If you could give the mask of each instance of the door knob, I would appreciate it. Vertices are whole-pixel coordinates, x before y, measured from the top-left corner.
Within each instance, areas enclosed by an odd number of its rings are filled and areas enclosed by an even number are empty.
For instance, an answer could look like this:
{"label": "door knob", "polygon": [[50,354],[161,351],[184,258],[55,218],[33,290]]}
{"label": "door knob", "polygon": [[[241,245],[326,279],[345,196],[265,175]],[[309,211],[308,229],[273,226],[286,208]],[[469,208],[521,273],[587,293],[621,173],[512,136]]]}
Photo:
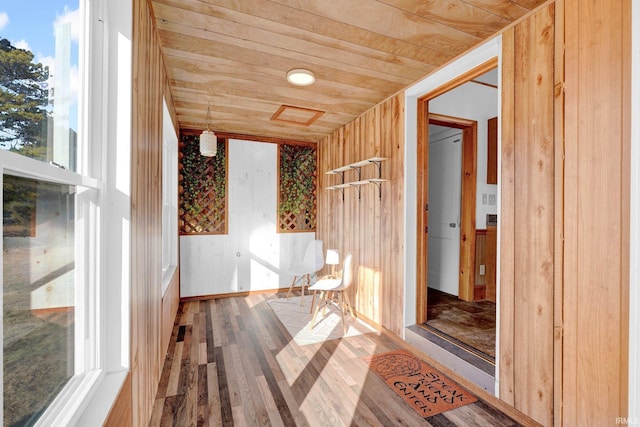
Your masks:
{"label": "door knob", "polygon": [[457,224],[454,222],[450,223],[449,222],[449,227],[452,228],[456,228]]}

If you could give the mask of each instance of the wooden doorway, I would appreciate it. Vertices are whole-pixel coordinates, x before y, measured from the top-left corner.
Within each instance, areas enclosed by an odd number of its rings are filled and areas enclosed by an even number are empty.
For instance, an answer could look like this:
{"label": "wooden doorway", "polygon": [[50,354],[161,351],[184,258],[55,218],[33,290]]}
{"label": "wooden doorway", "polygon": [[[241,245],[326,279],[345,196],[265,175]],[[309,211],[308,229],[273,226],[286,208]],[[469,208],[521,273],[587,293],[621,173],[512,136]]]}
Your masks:
{"label": "wooden doorway", "polygon": [[462,149],[460,202],[460,220],[458,225],[460,230],[459,245],[458,297],[465,301],[473,301],[474,297],[475,246],[476,182],[477,156],[476,152],[477,142],[477,121],[429,113],[428,118],[428,124],[458,129],[462,130]]}
{"label": "wooden doorway", "polygon": [[427,320],[428,223],[429,225],[428,196],[429,123],[463,129],[462,196],[460,227],[460,253],[459,298],[469,301],[473,300],[475,269],[475,231],[476,179],[476,153],[477,125],[475,121],[429,113],[429,101],[497,67],[497,57],[462,75],[445,85],[418,99],[417,178],[417,242],[416,253],[417,257],[416,298],[416,324],[424,324]]}

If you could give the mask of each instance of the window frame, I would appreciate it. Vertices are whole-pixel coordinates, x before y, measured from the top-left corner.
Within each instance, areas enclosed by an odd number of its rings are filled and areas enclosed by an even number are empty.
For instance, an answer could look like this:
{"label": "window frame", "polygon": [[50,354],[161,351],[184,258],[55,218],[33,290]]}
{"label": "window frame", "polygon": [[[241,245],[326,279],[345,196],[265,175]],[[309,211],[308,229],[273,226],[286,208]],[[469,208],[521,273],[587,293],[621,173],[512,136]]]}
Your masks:
{"label": "window frame", "polygon": [[163,156],[162,191],[163,196],[162,221],[162,246],[163,250],[162,261],[162,294],[164,295],[177,268],[178,264],[178,202],[178,136],[173,124],[165,99],[163,97]]}
{"label": "window frame", "polygon": [[[109,39],[108,27],[105,23],[106,8],[127,5],[131,10],[131,0],[118,1],[111,5],[103,0],[78,0],[82,23],[78,60],[80,87],[78,103],[77,156],[77,167],[75,172],[4,150],[0,150],[0,194],[2,193],[4,174],[76,187],[75,221],[75,269],[74,374],[38,419],[35,425],[71,425],[76,423],[90,411],[105,417],[112,403],[99,398],[108,393],[113,397],[124,380],[129,362],[129,347],[124,343],[129,341],[128,268],[122,258],[121,310],[109,315],[108,310],[114,303],[105,291],[106,283],[113,279],[104,267],[106,255],[114,255],[117,251],[106,242],[105,217],[103,213],[108,206],[109,193],[106,189],[108,181],[116,178],[107,176],[108,134],[109,114],[116,102],[128,102],[113,95],[115,90],[121,95],[120,89],[108,86],[114,78],[103,67],[108,61],[109,52],[120,53],[120,46],[113,46]],[[107,330],[106,325],[110,324],[111,316],[122,316],[121,331],[115,332],[121,344],[121,354],[107,354],[107,342],[114,333]],[[131,24],[131,12],[113,25],[127,27]],[[0,249],[0,282],[4,267],[3,253]],[[0,391],[4,394],[4,379],[0,371]],[[125,63],[124,74],[117,77],[131,78]],[[0,312],[3,311],[3,295],[0,293]],[[109,374],[115,374],[110,382],[106,380]],[[0,402],[0,413],[4,413],[3,402]],[[123,127],[130,131],[130,123],[125,123]],[[5,357],[0,347],[0,361]],[[92,407],[92,399],[100,409]],[[0,323],[0,331],[4,332]]]}
{"label": "window frame", "polygon": [[[95,291],[98,285],[95,269],[87,268],[94,265],[97,250],[96,241],[92,236],[96,236],[98,223],[90,218],[96,218],[99,207],[97,203],[100,185],[97,179],[61,168],[5,150],[0,150],[0,193],[4,184],[4,174],[76,187],[75,265],[74,274],[75,299],[74,340],[74,374],[38,420],[36,425],[65,425],[63,420],[70,414],[77,412],[88,391],[102,374],[97,356],[99,334],[97,318],[99,300]],[[4,272],[3,242],[0,243],[0,273]],[[4,351],[0,348],[0,358],[4,358]],[[4,381],[1,388],[4,394]],[[3,313],[3,303],[0,309]]]}

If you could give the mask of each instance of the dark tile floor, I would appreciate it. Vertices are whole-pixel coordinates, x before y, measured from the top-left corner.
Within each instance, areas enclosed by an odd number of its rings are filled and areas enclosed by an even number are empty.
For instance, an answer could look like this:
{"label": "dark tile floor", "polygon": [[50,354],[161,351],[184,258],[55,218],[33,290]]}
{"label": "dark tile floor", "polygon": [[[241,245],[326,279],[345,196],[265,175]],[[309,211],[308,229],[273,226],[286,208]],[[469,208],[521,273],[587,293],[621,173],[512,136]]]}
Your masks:
{"label": "dark tile floor", "polygon": [[489,301],[468,302],[461,300],[456,296],[429,288],[428,292],[427,313],[427,325],[443,333],[448,337],[458,341],[464,346],[468,346],[485,355],[491,360],[495,359],[496,323],[496,304]]}

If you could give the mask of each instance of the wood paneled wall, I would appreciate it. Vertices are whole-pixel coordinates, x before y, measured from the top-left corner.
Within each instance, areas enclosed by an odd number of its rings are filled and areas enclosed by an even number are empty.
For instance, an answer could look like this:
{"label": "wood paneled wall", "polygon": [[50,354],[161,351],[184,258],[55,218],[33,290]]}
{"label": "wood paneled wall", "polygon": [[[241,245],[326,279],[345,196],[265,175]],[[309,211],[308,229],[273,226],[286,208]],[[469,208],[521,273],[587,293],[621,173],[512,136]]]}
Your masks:
{"label": "wood paneled wall", "polygon": [[103,425],[105,427],[122,427],[131,425],[132,419],[132,407],[131,384],[131,374],[128,374],[123,384],[116,400],[113,404]]}
{"label": "wood paneled wall", "polygon": [[501,253],[499,364],[500,398],[544,425],[553,425],[554,357],[554,295],[555,239],[559,237],[556,227],[554,197],[555,193],[554,86],[554,4],[542,9],[503,34],[502,105],[502,130],[501,233],[500,249]]}
{"label": "wood paneled wall", "polygon": [[178,267],[173,275],[162,299],[162,314],[161,319],[162,323],[161,330],[161,346],[160,348],[162,356],[160,362],[163,363],[166,352],[168,348],[170,339],[179,305],[180,299],[180,273]]}
{"label": "wood paneled wall", "polygon": [[[396,334],[400,335],[403,327],[403,301],[404,297],[403,260],[403,248],[404,160],[404,97],[401,93],[388,99],[318,143],[318,202],[317,237],[323,240],[325,249],[338,249],[342,260],[347,252],[352,251],[354,255],[355,281],[350,292],[351,301],[361,314]],[[343,201],[342,192],[325,188],[340,182],[338,175],[325,175],[328,170],[376,156],[387,157],[386,161],[382,162],[382,177],[391,181],[382,183],[380,199],[377,188],[373,184],[362,186],[359,200],[357,188],[345,188]],[[362,178],[372,178],[378,174],[374,165],[362,167]],[[345,175],[345,181],[357,181],[356,171],[347,171]]]}
{"label": "wood paneled wall", "polygon": [[566,163],[564,228],[565,244],[564,279],[564,308],[563,391],[563,425],[615,425],[617,417],[627,417],[628,382],[629,290],[630,115],[631,1],[581,0],[565,0],[566,65],[565,149]]}
{"label": "wood paneled wall", "polygon": [[[630,1],[590,0],[557,0],[503,34],[503,82],[501,198],[500,398],[544,425],[608,425],[627,412],[628,361],[629,173],[629,115]],[[403,263],[403,239],[404,171],[403,94],[393,96],[318,143],[318,237],[344,256],[349,250],[355,253],[356,281],[349,294],[358,312],[399,336],[403,326]],[[161,237],[161,102],[165,84],[164,70],[147,0],[134,0],[134,58],[132,232],[132,361],[131,384],[134,426],[148,424],[164,352],[161,345],[162,299],[160,283]],[[325,171],[374,156],[388,157],[382,165],[382,199],[374,185],[362,186],[360,200],[356,188],[346,188],[343,193],[324,190],[339,178]],[[363,178],[375,176],[375,166],[362,168]],[[355,171],[346,172],[346,180],[356,180]]]}
{"label": "wood paneled wall", "polygon": [[[162,344],[167,341],[163,336],[162,253],[162,147],[163,95],[166,99],[175,123],[175,116],[150,6],[147,0],[133,0],[133,71],[132,146],[131,223],[131,366],[132,426],[148,425],[158,384],[166,349]],[[168,300],[163,303],[168,316],[174,316],[172,303]],[[170,297],[177,298],[174,292]]]}
{"label": "wood paneled wall", "polygon": [[[476,230],[475,263],[475,282],[474,301],[485,299],[488,301],[496,302],[496,267],[497,235],[496,226],[487,226],[486,230]],[[482,264],[485,268],[484,274],[480,274]]]}
{"label": "wood paneled wall", "polygon": [[503,65],[501,259],[500,398],[545,425],[608,425],[627,415],[628,361],[629,224],[630,78],[630,2],[559,0],[503,34]]}
{"label": "wood paneled wall", "polygon": [[[630,92],[630,0],[611,2],[607,0],[559,0],[549,3],[503,33],[500,247],[500,398],[543,425],[613,425],[617,417],[627,417],[628,395],[629,272]],[[402,326],[402,172],[402,122],[399,116],[402,98],[395,96],[319,143],[319,214],[318,235],[328,248],[359,251],[357,288],[353,291],[358,311],[397,334]],[[344,202],[340,193],[322,190],[337,179],[322,172],[374,155],[391,157],[383,166],[383,176],[393,181],[383,184],[382,201],[377,200],[374,188],[364,188],[360,202],[354,189],[345,190]]]}

